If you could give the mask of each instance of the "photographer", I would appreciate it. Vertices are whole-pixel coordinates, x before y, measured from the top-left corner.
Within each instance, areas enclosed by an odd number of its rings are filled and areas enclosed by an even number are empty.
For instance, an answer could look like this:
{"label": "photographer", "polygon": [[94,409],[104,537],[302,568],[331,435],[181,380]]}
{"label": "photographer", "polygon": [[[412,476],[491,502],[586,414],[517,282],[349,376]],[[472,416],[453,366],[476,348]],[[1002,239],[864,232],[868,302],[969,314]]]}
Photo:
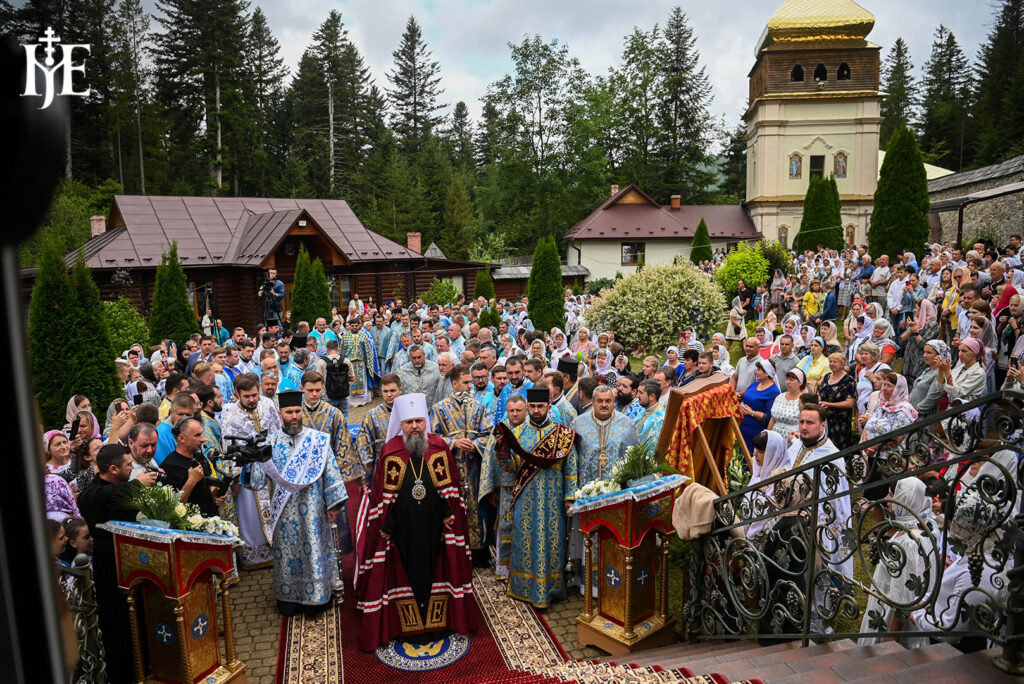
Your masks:
{"label": "photographer", "polygon": [[133,425],[128,437],[128,448],[131,454],[132,464],[130,479],[134,480],[149,469],[156,467],[153,461],[156,451],[158,436],[157,428],[153,424],[144,422]]}
{"label": "photographer", "polygon": [[124,495],[134,487],[151,486],[156,482],[157,472],[144,472],[133,481],[128,480],[133,466],[126,448],[119,444],[107,444],[100,449],[96,462],[98,473],[91,486],[80,495],[78,502],[79,508],[93,535],[94,541],[93,568],[99,623],[105,645],[108,680],[113,683],[131,681],[131,665],[132,661],[129,617],[125,595],[118,587],[117,571],[112,534],[97,526],[112,520],[136,521],[136,511],[124,508],[122,502]]}
{"label": "photographer", "polygon": [[263,284],[257,294],[261,299],[263,303],[265,315],[265,320],[276,319],[281,319],[282,303],[285,293],[285,287],[282,281],[277,279],[277,269],[271,268],[268,272]]}
{"label": "photographer", "polygon": [[191,503],[197,506],[203,517],[212,517],[218,515],[218,508],[225,500],[226,496],[217,496],[217,488],[204,483],[204,479],[211,474],[212,469],[199,450],[205,440],[203,426],[199,420],[192,418],[184,418],[171,429],[176,441],[176,449],[163,460],[161,467],[166,472],[165,479],[166,483],[180,490],[182,503]]}

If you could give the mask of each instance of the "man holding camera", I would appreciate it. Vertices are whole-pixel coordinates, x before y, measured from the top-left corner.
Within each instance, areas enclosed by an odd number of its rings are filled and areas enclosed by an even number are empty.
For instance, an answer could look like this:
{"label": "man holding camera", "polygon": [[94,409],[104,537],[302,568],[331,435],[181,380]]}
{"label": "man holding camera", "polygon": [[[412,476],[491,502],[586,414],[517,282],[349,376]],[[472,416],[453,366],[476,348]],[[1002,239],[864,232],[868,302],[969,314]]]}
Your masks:
{"label": "man holding camera", "polygon": [[285,293],[285,287],[282,281],[277,279],[277,270],[274,268],[270,268],[267,273],[267,277],[257,294],[263,303],[265,318],[268,321],[272,319],[280,320],[282,311],[282,304]]}
{"label": "man holding camera", "polygon": [[205,517],[217,516],[220,505],[224,502],[226,495],[218,495],[217,487],[205,484],[204,479],[213,471],[199,450],[205,440],[202,422],[194,418],[184,418],[171,428],[176,441],[176,449],[165,458],[161,465],[165,473],[166,483],[180,490],[182,503],[191,503],[197,506],[201,514]]}

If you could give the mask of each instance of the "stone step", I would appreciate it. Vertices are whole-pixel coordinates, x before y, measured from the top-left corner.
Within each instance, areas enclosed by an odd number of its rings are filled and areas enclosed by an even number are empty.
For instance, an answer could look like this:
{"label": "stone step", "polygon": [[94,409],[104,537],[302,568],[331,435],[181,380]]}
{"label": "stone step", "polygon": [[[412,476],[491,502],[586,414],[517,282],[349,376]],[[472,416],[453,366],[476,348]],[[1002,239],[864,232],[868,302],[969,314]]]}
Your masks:
{"label": "stone step", "polygon": [[[863,676],[846,680],[860,684],[951,684],[963,682],[983,682],[987,684],[1020,684],[1024,678],[1012,676],[996,668],[992,659],[1002,653],[1002,647],[972,653],[964,654],[947,644],[939,644],[928,647],[929,655],[940,654],[950,656],[929,661],[924,660],[924,656],[915,656],[922,660],[918,662],[908,661],[904,668],[883,674],[865,672]],[[909,657],[914,658],[917,651],[923,651],[927,649],[915,649],[906,651]],[[938,651],[935,646],[941,646],[944,650]]]}
{"label": "stone step", "polygon": [[704,657],[713,652],[733,652],[737,649],[757,648],[757,643],[748,640],[730,641],[717,640],[691,643],[682,642],[667,646],[648,650],[638,651],[632,654],[617,656],[607,656],[608,660],[639,665],[660,664],[665,657],[670,656],[674,659],[678,656]]}
{"label": "stone step", "polygon": [[708,667],[732,680],[758,678],[776,684],[783,681],[791,684],[804,683],[827,684],[844,681],[843,677],[830,668],[836,664],[859,663],[871,658],[885,656],[905,650],[897,642],[886,642],[876,646],[858,647],[850,639],[812,646],[781,654],[769,654],[763,661],[757,658],[733,663],[712,663]]}
{"label": "stone step", "polygon": [[697,673],[711,672],[727,666],[732,671],[742,670],[746,671],[774,664],[792,662],[844,650],[855,648],[855,643],[847,640],[818,644],[813,644],[804,649],[800,647],[801,641],[796,641],[762,647],[742,653],[714,655],[687,662],[679,662],[672,660],[661,663],[665,668],[684,666]]}

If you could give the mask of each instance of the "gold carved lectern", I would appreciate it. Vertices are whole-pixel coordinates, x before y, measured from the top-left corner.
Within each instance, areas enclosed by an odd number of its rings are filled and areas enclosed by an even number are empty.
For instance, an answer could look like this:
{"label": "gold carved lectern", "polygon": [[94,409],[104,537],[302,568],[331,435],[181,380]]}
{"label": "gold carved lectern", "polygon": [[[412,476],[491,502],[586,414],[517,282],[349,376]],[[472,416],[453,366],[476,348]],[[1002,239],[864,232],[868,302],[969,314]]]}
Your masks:
{"label": "gold carved lectern", "polygon": [[[670,644],[675,641],[674,619],[667,613],[667,563],[669,535],[673,534],[672,511],[675,498],[689,478],[679,475],[668,475],[621,491],[580,500],[569,510],[569,515],[579,513],[585,548],[585,609],[576,621],[578,640],[583,645],[593,645],[616,655]],[[593,591],[595,578],[594,543],[596,538],[598,562],[596,567],[597,611],[594,610]]]}
{"label": "gold carved lectern", "polygon": [[[147,684],[161,682],[219,684],[245,682],[245,665],[238,660],[233,633],[229,589],[224,580],[234,568],[233,546],[242,542],[238,538],[148,526],[126,522],[111,522],[100,526],[113,534],[119,586],[126,592],[129,607],[136,682]],[[216,595],[219,586],[227,663],[222,663],[218,635]],[[141,643],[145,639],[150,667],[143,664]]]}

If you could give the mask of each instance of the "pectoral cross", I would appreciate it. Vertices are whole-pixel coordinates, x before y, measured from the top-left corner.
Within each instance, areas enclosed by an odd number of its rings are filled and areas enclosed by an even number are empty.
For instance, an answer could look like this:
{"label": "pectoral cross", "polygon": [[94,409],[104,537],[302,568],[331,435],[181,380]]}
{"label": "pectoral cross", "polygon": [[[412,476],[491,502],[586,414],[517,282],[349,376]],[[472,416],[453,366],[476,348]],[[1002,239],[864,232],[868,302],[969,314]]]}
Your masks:
{"label": "pectoral cross", "polygon": [[604,468],[608,460],[606,456],[605,447],[604,449],[603,445],[598,460],[599,466],[598,479],[604,479],[603,474]]}

